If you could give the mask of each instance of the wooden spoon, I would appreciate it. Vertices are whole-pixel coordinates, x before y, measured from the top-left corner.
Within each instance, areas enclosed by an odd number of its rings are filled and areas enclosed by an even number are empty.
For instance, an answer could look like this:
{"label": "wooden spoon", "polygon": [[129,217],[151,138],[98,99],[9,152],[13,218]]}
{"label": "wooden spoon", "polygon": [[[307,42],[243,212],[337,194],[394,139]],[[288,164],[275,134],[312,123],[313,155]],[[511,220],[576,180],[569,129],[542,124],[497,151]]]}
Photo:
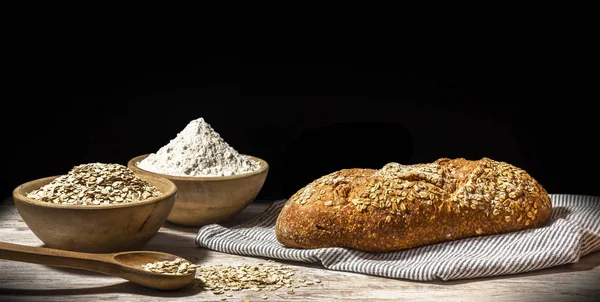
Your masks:
{"label": "wooden spoon", "polygon": [[42,247],[36,247],[0,242],[0,259],[10,260],[56,266],[67,267],[88,270],[122,278],[143,286],[160,290],[175,290],[186,286],[192,283],[195,277],[195,271],[186,275],[169,275],[150,272],[143,269],[141,265],[157,261],[171,261],[181,257],[172,254],[150,251],[134,251],[115,253],[100,254],[76,252]]}

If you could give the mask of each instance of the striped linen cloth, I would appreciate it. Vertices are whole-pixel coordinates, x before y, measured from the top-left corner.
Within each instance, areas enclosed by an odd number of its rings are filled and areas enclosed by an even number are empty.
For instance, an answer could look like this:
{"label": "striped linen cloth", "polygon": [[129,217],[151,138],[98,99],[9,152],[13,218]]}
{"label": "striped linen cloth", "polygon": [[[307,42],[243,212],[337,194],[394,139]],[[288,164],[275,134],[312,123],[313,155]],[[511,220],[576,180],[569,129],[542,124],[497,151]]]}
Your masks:
{"label": "striped linen cloth", "polygon": [[327,269],[352,272],[386,277],[421,281],[465,279],[522,273],[564,264],[577,262],[582,256],[600,249],[600,197],[579,195],[550,194],[554,208],[551,220],[545,227],[504,234],[475,237],[393,252],[379,253],[370,253],[341,248],[297,249],[284,247],[276,240],[274,228],[277,217],[286,200],[276,202],[262,213],[242,224],[227,228],[217,223],[201,227],[196,238],[196,245],[202,247],[226,253],[321,264]]}

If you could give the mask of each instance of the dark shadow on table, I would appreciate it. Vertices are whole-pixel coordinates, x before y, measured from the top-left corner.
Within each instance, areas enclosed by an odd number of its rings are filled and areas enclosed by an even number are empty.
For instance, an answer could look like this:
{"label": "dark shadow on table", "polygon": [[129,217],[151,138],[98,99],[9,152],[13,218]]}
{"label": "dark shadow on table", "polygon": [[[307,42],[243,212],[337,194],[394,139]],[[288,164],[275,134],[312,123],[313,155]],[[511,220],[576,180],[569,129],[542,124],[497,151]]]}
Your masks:
{"label": "dark shadow on table", "polygon": [[168,221],[167,221],[163,224],[162,228],[170,229],[182,232],[193,234],[198,233],[198,231],[200,227],[192,227],[175,224]]}
{"label": "dark shadow on table", "polygon": [[[271,202],[259,201],[254,201],[244,210],[233,217],[224,221],[217,223],[219,224],[228,227],[234,226],[245,222],[251,219],[260,214],[271,205],[272,201]],[[179,225],[168,221],[163,224],[162,228],[174,230],[191,234],[197,234],[199,230],[202,226],[191,227],[187,226]]]}
{"label": "dark shadow on table", "polygon": [[169,253],[169,248],[174,245],[179,245],[184,246],[195,247],[195,237],[187,235],[166,232],[160,231],[154,235],[146,244],[139,248],[141,250],[148,250],[146,249],[155,250],[157,247],[161,252],[165,252]]}
{"label": "dark shadow on table", "polygon": [[[67,289],[30,289],[8,288],[0,288],[0,297],[5,296],[19,296],[26,298],[28,296],[61,296],[94,295],[107,295],[121,293],[144,296],[163,297],[172,298],[192,296],[197,294],[203,291],[202,287],[194,284],[176,291],[161,291],[148,288],[129,282],[123,282],[117,284],[102,286]],[[11,297],[9,301],[15,301],[13,297]],[[0,298],[3,302],[8,300]]]}
{"label": "dark shadow on table", "polygon": [[52,266],[45,266],[49,269],[66,273],[76,275],[92,276],[96,276],[104,278],[116,278],[118,277],[114,277],[97,272],[93,271],[86,270],[66,267]]}
{"label": "dark shadow on table", "polygon": [[[203,249],[199,248],[195,243],[195,237],[190,237],[173,234],[171,233],[159,232],[145,245],[141,249],[175,254],[189,260],[194,263],[201,263],[206,256],[206,254]],[[174,249],[172,244],[178,241],[182,242],[177,249]]]}

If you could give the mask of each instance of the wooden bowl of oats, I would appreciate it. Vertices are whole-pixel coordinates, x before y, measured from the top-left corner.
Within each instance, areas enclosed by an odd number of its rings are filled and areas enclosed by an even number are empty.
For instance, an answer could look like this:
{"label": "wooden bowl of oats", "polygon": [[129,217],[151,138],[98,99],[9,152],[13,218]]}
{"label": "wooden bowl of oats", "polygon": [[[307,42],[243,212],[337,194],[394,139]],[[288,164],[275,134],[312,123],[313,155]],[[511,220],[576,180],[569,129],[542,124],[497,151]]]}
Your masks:
{"label": "wooden bowl of oats", "polygon": [[244,210],[256,197],[262,188],[268,174],[269,166],[265,160],[251,156],[247,157],[259,163],[258,168],[251,172],[227,176],[178,176],[156,173],[141,168],[137,165],[150,154],[146,154],[132,158],[128,163],[128,167],[137,174],[166,178],[177,184],[178,192],[175,204],[167,220],[175,224],[194,227],[202,226],[207,224],[224,222]]}
{"label": "wooden bowl of oats", "polygon": [[76,166],[65,175],[47,177],[24,183],[13,190],[13,198],[19,213],[32,232],[48,247],[74,251],[95,253],[118,252],[137,249],[147,242],[163,225],[174,205],[177,189],[174,183],[167,179],[149,175],[137,175],[123,165],[94,163]]}

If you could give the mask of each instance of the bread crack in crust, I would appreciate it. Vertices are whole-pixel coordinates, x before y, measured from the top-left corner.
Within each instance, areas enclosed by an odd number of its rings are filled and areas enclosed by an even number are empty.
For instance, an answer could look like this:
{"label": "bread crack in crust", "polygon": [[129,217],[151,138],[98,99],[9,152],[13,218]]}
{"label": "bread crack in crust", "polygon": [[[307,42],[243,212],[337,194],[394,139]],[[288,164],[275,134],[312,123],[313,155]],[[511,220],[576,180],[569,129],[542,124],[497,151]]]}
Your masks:
{"label": "bread crack in crust", "polygon": [[372,252],[394,251],[447,241],[482,235],[499,234],[537,227],[549,221],[552,210],[551,201],[545,189],[525,171],[507,163],[485,158],[475,161],[462,158],[453,159],[441,158],[432,163],[409,165],[389,163],[379,170],[369,169],[344,169],[319,178],[297,192],[286,202],[276,222],[276,235],[279,242],[288,247],[305,248],[341,247]]}

